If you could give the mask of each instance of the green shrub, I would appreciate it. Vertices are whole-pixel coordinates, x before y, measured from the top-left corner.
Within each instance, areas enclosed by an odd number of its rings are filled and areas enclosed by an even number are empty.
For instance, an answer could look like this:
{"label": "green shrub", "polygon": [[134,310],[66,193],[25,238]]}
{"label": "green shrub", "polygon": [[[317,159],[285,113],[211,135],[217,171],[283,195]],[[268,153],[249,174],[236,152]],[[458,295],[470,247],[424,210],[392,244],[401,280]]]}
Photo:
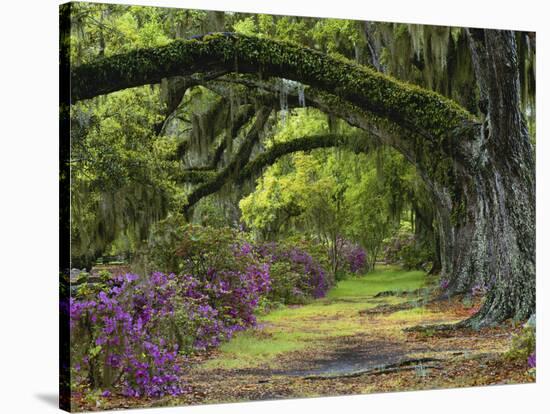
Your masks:
{"label": "green shrub", "polygon": [[138,260],[133,265],[134,268],[139,267],[139,273],[143,274],[147,274],[154,271],[162,271],[166,273],[178,272],[181,259],[176,256],[176,251],[179,245],[183,240],[184,236],[183,230],[187,224],[186,220],[182,215],[172,214],[152,226],[147,241],[146,246],[142,248],[138,256]]}
{"label": "green shrub", "polygon": [[531,318],[523,327],[520,332],[512,337],[512,343],[510,349],[505,355],[508,358],[514,360],[523,360],[527,361],[530,355],[534,354],[536,347],[536,329],[535,324],[530,322]]}
{"label": "green shrub", "polygon": [[145,249],[142,253],[142,259],[146,273],[153,271],[160,271],[166,273],[202,275],[207,275],[210,269],[223,270],[241,270],[242,264],[239,256],[234,254],[246,241],[243,233],[228,227],[215,228],[208,226],[189,224],[180,215],[173,215],[155,225],[152,230]]}
{"label": "green shrub", "polygon": [[385,241],[384,256],[386,263],[398,263],[403,265],[407,270],[418,269],[427,270],[433,261],[433,247],[428,243],[421,243],[410,231],[400,230],[396,235]]}
{"label": "green shrub", "polygon": [[279,241],[278,244],[284,248],[289,250],[295,247],[307,253],[324,269],[330,269],[330,258],[328,252],[327,246],[311,237],[306,235],[295,235]]}

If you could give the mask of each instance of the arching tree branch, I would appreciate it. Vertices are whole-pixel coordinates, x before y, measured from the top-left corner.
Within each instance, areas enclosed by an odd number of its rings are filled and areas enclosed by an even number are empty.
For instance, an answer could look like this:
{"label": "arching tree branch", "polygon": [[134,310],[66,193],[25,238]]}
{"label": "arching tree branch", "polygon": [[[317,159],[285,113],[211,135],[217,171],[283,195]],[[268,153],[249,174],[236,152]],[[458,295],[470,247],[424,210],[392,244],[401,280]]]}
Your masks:
{"label": "arching tree branch", "polygon": [[162,47],[137,50],[126,54],[113,56],[77,67],[71,72],[72,102],[122,89],[160,82],[162,78],[188,75],[207,71],[226,70],[243,73],[261,73],[265,76],[283,77],[295,80],[336,95],[363,109],[389,119],[401,126],[417,131],[430,139],[439,141],[450,135],[450,131],[457,129],[464,130],[465,125],[473,126],[475,122],[472,115],[455,103],[437,94],[418,87],[405,84],[366,67],[332,57],[308,48],[285,42],[236,34],[211,34],[199,40],[178,40]]}
{"label": "arching tree branch", "polygon": [[291,141],[276,143],[267,150],[259,154],[252,160],[248,161],[236,175],[232,175],[221,173],[217,174],[214,169],[206,171],[186,171],[180,176],[178,181],[184,183],[191,183],[198,184],[218,180],[218,175],[223,175],[224,184],[230,181],[239,184],[260,174],[263,169],[273,164],[280,158],[289,154],[301,151],[308,151],[321,148],[341,147],[357,152],[368,152],[373,146],[373,140],[365,134],[348,136],[339,134],[324,134],[292,139]]}
{"label": "arching tree branch", "polygon": [[277,160],[285,155],[301,151],[308,151],[321,148],[342,147],[358,152],[367,152],[373,147],[373,141],[366,134],[349,136],[336,134],[325,134],[293,139],[289,141],[275,144],[266,151],[260,154],[246,165],[235,178],[235,183],[241,183],[257,175],[266,167],[273,164]]}

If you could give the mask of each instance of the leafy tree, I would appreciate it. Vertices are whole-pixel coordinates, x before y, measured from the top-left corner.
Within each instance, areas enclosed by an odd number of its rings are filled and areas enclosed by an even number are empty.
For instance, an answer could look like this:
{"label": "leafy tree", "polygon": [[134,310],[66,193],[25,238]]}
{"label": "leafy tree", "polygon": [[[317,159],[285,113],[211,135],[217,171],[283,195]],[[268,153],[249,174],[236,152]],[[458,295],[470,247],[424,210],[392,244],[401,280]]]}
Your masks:
{"label": "leafy tree", "polygon": [[[383,158],[387,168],[377,168],[382,182],[364,191],[370,196],[383,193],[384,206],[367,197],[377,212],[384,208],[395,224],[407,210],[416,233],[434,241],[441,254],[441,271],[450,278],[449,290],[456,294],[480,283],[493,286],[482,310],[469,323],[489,324],[511,316],[522,319],[534,310],[534,203],[523,202],[534,199],[534,138],[526,133],[534,118],[534,33],[340,21],[328,21],[318,25],[315,19],[292,17],[266,17],[241,14],[171,12],[167,9],[86,5],[75,9],[70,57],[76,65],[72,73],[73,102],[91,99],[82,105],[100,106],[103,94],[160,82],[160,108],[155,113],[171,119],[182,102],[204,87],[221,98],[205,98],[207,109],[197,122],[187,118],[174,130],[178,143],[167,157],[149,149],[147,138],[158,137],[167,123],[158,119],[136,124],[142,130],[129,130],[134,149],[121,138],[126,123],[113,123],[105,113],[96,122],[116,150],[104,146],[87,178],[76,174],[75,189],[89,187],[94,195],[74,215],[77,220],[110,224],[101,217],[102,185],[109,185],[111,189],[134,188],[134,177],[149,179],[146,166],[165,161],[168,174],[155,174],[151,198],[159,188],[172,208],[178,203],[189,220],[193,220],[193,207],[203,198],[215,192],[227,193],[232,181],[245,192],[253,189],[241,181],[287,154],[320,147],[346,147],[357,153],[367,153],[380,144],[391,146],[415,167],[415,174],[390,158]],[[300,191],[295,201],[285,200],[265,215],[272,223],[284,210],[282,206],[295,204],[298,209],[290,224],[277,225],[277,231],[314,231],[334,248],[336,233],[355,230],[344,210],[351,173],[346,166],[331,171],[331,150],[316,150],[321,165],[302,168],[318,175],[306,178],[296,165],[302,155],[287,156],[287,173],[297,180],[287,186]],[[319,117],[314,111],[298,109],[305,128],[287,129],[291,139],[270,142],[293,120],[292,110],[307,104],[328,115],[328,122],[318,130]],[[126,233],[133,227],[147,228],[150,215],[136,215],[121,226],[108,226],[104,241]],[[358,129],[376,145],[366,145],[360,140],[350,149],[350,131],[357,135]],[[96,249],[85,246],[82,255],[92,256],[105,250],[109,243],[97,243]],[[170,39],[198,31],[198,38],[165,44]],[[135,165],[126,163],[133,151],[148,154]],[[154,46],[148,52],[117,55],[141,46]],[[94,133],[84,127],[81,136],[94,143]],[[380,222],[381,214],[374,214],[365,225]],[[417,84],[406,85],[377,71]],[[225,30],[247,31],[259,36],[229,33]],[[316,227],[315,218],[333,219]],[[128,196],[129,205],[145,197]],[[174,160],[180,171],[169,170]],[[341,118],[351,126],[343,126],[335,118]],[[215,35],[203,35],[209,31],[223,31]],[[197,158],[203,149],[210,155]],[[124,93],[139,94],[137,88]],[[309,136],[296,137],[302,130]],[[76,124],[73,136],[80,135]],[[426,184],[419,187],[418,176]],[[229,111],[215,109],[225,105]],[[500,91],[510,91],[505,98]],[[155,87],[150,88],[155,100]]]}

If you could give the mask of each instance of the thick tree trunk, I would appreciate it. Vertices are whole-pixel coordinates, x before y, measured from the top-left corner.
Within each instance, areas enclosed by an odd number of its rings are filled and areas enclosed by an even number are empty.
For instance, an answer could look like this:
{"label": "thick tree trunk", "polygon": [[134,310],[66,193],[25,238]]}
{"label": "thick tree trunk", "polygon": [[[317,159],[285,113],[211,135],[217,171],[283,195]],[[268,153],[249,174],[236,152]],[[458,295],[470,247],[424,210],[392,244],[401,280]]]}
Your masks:
{"label": "thick tree trunk", "polygon": [[507,318],[525,319],[535,311],[535,170],[534,153],[520,109],[516,48],[513,33],[504,31],[484,30],[471,30],[470,35],[473,56],[481,94],[481,108],[486,117],[478,142],[469,142],[463,152],[471,157],[459,167],[455,192],[461,193],[459,208],[455,204],[453,214],[442,202],[438,209],[442,246],[443,272],[450,277],[450,293],[465,292],[476,284],[484,285],[490,290],[481,311],[468,321],[472,325],[488,325],[499,322]]}

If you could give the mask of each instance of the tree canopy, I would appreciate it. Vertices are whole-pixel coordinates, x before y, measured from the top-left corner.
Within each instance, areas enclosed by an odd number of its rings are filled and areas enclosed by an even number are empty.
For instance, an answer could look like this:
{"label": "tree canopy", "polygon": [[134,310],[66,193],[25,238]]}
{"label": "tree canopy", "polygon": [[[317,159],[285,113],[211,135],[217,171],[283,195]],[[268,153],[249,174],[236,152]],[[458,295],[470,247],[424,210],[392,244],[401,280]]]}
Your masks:
{"label": "tree canopy", "polygon": [[[534,39],[529,33],[474,30],[426,26],[206,12],[78,3],[73,10],[68,52],[72,65],[70,76],[71,164],[73,261],[86,263],[110,252],[137,252],[153,224],[170,215],[184,214],[189,221],[224,221],[247,226],[265,240],[300,231],[322,238],[337,253],[339,237],[347,237],[369,249],[373,266],[383,243],[405,225],[429,252],[428,258],[450,279],[455,293],[479,283],[491,284],[509,292],[512,281],[520,278],[528,297],[505,306],[488,304],[482,315],[488,322],[510,316],[524,317],[534,310],[534,270],[533,213],[514,197],[534,197],[532,144],[534,140]],[[508,103],[519,117],[498,105],[486,71],[494,53],[497,70],[504,59],[517,59],[511,70],[491,74],[513,86]],[[517,195],[504,193],[502,179],[515,183]],[[508,154],[497,142],[516,144],[515,154]],[[501,263],[496,257],[507,250],[513,263]],[[507,234],[507,242],[495,243],[502,236],[491,227]],[[494,201],[510,205],[505,210]],[[505,122],[523,117],[527,121]],[[519,223],[509,218],[523,216]]]}

